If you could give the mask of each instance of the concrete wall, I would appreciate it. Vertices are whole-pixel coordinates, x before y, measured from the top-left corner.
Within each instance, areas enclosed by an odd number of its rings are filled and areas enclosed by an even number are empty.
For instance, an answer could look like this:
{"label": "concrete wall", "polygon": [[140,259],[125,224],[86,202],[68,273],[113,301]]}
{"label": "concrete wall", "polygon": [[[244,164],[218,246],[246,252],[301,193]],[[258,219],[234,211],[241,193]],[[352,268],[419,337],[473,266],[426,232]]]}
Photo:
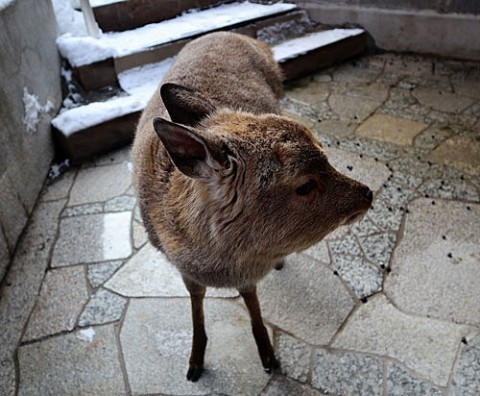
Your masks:
{"label": "concrete wall", "polygon": [[[14,0],[0,11],[0,280],[2,279],[20,235],[32,210],[44,181],[53,156],[53,147],[50,130],[50,120],[57,111],[61,102],[60,69],[60,62],[55,43],[57,27],[50,0]],[[30,96],[30,104],[39,105],[38,124],[28,130],[24,122],[25,114],[24,92],[25,88]],[[50,101],[52,105],[48,110],[46,104]]]}
{"label": "concrete wall", "polygon": [[480,1],[475,0],[341,0],[299,0],[295,2],[307,10],[313,20],[326,25],[338,25],[349,24],[364,27],[371,35],[375,41],[376,46],[382,49],[398,51],[408,51],[471,60],[480,60]]}

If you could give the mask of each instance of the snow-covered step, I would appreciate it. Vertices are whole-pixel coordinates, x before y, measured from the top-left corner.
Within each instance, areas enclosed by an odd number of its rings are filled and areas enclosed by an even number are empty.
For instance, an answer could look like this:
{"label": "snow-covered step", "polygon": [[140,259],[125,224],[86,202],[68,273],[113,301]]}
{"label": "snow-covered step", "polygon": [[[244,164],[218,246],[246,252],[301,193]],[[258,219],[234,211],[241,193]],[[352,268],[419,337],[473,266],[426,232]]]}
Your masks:
{"label": "snow-covered step", "polygon": [[191,0],[185,1],[175,0],[171,1],[151,0],[90,0],[90,1],[96,21],[103,32],[112,31],[123,31],[137,28],[152,23],[158,22],[175,17],[192,8],[198,8],[203,9],[214,5],[220,2],[219,0]]}
{"label": "snow-covered step", "polygon": [[[91,103],[86,105],[64,111],[52,121],[56,138],[65,154],[73,160],[80,160],[109,150],[131,141],[139,115],[157,88],[159,83],[173,62],[173,57],[163,61],[131,69],[119,74],[117,78],[126,96],[116,97],[104,102]],[[310,72],[323,68],[361,53],[366,47],[366,32],[361,29],[335,29],[308,34],[304,37],[288,40],[272,47],[275,58],[281,65],[287,80],[298,78]]]}
{"label": "snow-covered step", "polygon": [[254,20],[293,10],[297,7],[293,4],[279,3],[266,5],[247,2],[226,4],[203,11],[191,11],[176,18],[123,32],[116,32],[104,33],[99,40],[91,37],[75,37],[68,34],[60,36],[57,40],[58,47],[63,57],[68,60],[72,67],[79,67],[108,59],[135,54],[160,45],[234,26]]}

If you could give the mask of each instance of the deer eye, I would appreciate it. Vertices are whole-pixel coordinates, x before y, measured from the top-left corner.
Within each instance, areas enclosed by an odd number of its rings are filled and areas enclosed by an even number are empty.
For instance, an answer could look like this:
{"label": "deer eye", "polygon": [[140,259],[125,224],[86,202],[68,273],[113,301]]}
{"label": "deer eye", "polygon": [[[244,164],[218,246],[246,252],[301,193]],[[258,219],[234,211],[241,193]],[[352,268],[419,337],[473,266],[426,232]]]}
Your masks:
{"label": "deer eye", "polygon": [[314,190],[317,186],[317,184],[315,180],[311,179],[304,184],[298,188],[296,190],[296,194],[303,196],[307,195]]}

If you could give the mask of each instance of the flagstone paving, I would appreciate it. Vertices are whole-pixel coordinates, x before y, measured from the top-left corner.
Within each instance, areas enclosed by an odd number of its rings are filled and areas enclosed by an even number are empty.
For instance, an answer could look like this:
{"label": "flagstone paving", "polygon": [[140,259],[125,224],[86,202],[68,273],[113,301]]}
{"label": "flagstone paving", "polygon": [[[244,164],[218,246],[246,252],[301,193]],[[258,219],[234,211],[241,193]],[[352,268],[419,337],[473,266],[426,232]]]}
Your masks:
{"label": "flagstone paving", "polygon": [[149,244],[142,225],[131,182],[129,147],[69,170],[57,180],[47,181],[0,291],[0,395],[313,395],[382,395],[475,396],[480,394],[480,123],[480,64],[389,53],[365,56],[287,85],[282,105],[283,113],[309,126],[321,141],[335,168],[369,185],[374,192],[373,208],[356,224],[341,227],[316,246],[288,257],[282,270],[270,273],[258,286],[263,315],[282,366],[273,376],[263,372],[256,349],[247,312],[236,290],[210,290],[204,303],[208,338],[205,375],[195,384],[185,380],[191,337],[189,296],[175,268]]}

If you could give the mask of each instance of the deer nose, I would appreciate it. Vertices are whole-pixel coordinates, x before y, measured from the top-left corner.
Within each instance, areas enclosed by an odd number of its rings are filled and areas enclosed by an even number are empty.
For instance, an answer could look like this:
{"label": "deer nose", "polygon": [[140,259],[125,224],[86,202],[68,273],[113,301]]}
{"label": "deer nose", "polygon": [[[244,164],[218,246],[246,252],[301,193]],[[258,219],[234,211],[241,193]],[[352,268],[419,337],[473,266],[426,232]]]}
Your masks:
{"label": "deer nose", "polygon": [[373,200],[373,193],[367,186],[365,193],[365,195],[364,195],[368,202],[371,204]]}

